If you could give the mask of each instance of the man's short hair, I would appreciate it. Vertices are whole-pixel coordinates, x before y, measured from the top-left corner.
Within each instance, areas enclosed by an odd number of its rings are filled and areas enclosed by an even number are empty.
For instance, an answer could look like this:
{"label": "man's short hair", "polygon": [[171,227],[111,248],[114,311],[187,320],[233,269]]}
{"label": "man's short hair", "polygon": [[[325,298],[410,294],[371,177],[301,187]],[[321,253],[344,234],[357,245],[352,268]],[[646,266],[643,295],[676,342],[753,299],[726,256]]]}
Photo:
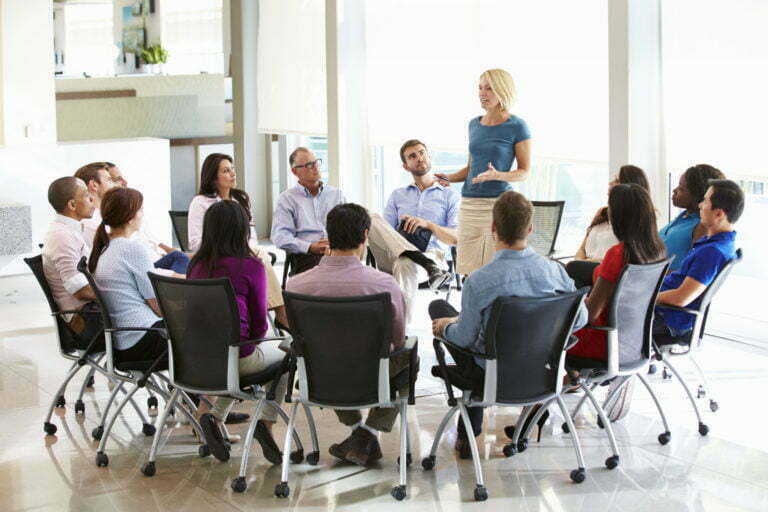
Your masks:
{"label": "man's short hair", "polygon": [[326,220],[326,229],[330,248],[338,250],[350,250],[358,248],[365,240],[365,231],[370,229],[371,224],[371,220],[370,216],[365,208],[359,205],[352,203],[346,203],[335,206],[328,214]]}
{"label": "man's short hair", "polygon": [[55,179],[50,185],[48,191],[48,201],[57,213],[62,213],[66,208],[68,201],[74,199],[79,187],[81,180],[76,177],[70,176]]}
{"label": "man's short hair", "polygon": [[409,139],[401,146],[400,151],[400,157],[404,165],[406,162],[405,153],[406,149],[413,146],[420,145],[424,146],[425,150],[427,149],[427,145],[417,139]]}
{"label": "man's short hair", "polygon": [[511,245],[520,240],[527,238],[529,229],[532,223],[533,207],[531,203],[523,194],[513,191],[508,191],[504,193],[495,201],[493,209],[493,220],[499,240],[506,244]]}
{"label": "man's short hair", "polygon": [[292,169],[293,167],[297,156],[299,152],[305,152],[309,153],[310,151],[308,148],[304,147],[297,147],[289,156],[289,164]]}
{"label": "man's short hair", "polygon": [[109,165],[105,162],[92,162],[81,167],[75,172],[74,176],[81,179],[87,186],[92,181],[96,181],[96,183],[101,184],[101,178],[99,174],[100,170],[108,171]]}
{"label": "man's short hair", "polygon": [[736,223],[742,214],[744,209],[745,200],[743,191],[738,184],[731,180],[725,179],[712,179],[708,181],[708,186],[713,188],[713,192],[710,199],[712,209],[722,209],[730,223]]}

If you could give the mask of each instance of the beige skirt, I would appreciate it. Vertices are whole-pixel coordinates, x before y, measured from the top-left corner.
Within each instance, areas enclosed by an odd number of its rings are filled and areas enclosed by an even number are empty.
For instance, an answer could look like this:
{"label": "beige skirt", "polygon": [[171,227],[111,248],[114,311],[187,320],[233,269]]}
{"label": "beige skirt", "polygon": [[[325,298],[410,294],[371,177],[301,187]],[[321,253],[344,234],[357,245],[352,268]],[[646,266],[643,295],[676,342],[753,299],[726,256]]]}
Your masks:
{"label": "beige skirt", "polygon": [[492,212],[496,198],[462,198],[460,203],[457,255],[457,273],[467,275],[490,262],[494,255],[496,243],[492,233]]}

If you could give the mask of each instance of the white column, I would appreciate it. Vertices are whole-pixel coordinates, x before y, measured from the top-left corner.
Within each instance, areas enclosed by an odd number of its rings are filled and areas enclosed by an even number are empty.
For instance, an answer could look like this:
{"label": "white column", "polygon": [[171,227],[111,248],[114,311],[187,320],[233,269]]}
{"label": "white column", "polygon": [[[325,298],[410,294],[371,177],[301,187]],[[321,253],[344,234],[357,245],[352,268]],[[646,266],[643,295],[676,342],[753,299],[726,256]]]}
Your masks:
{"label": "white column", "polygon": [[365,2],[357,0],[326,0],[326,57],[328,150],[329,158],[328,166],[331,184],[340,187],[349,201],[366,205],[370,204],[370,148],[368,139],[366,81],[366,21]]}
{"label": "white column", "polygon": [[611,172],[616,172],[621,165],[632,164],[643,168],[649,176],[654,203],[663,216],[667,216],[667,172],[665,165],[662,109],[661,17],[661,8],[659,0],[612,0],[608,2],[609,28],[609,159]]}
{"label": "white column", "polygon": [[237,170],[239,186],[245,189],[250,196],[253,219],[260,238],[268,238],[270,229],[271,213],[271,196],[268,192],[270,183],[266,154],[267,135],[258,134],[257,73],[258,15],[258,2],[250,0],[231,0],[230,5],[231,27],[231,69],[233,93],[233,112],[235,148],[235,166]]}

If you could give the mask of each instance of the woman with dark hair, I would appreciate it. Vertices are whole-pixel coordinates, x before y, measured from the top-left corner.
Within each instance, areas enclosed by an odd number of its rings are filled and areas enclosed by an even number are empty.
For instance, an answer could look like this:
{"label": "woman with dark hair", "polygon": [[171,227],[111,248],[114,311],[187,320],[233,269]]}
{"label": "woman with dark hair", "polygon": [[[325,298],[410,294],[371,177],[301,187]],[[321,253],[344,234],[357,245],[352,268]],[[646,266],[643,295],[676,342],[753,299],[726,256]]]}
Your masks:
{"label": "woman with dark hair", "polygon": [[[203,222],[202,240],[199,249],[190,262],[188,279],[228,277],[235,292],[240,315],[240,341],[264,337],[268,330],[267,307],[267,279],[264,265],[249,248],[250,226],[246,210],[233,201],[221,201],[207,208]],[[226,431],[222,431],[223,422],[234,402],[232,398],[218,397],[212,410],[201,416],[200,423],[212,453],[221,460],[229,459],[229,450],[224,442]],[[275,363],[283,360],[285,354],[278,346],[277,340],[256,344],[244,345],[239,348],[239,370],[241,375],[256,373]],[[259,442],[267,459],[274,464],[280,464],[282,455],[271,434],[272,425],[276,422],[277,412],[268,404],[256,426],[255,437]],[[286,376],[282,377],[276,392],[276,400],[280,401],[286,392]]]}
{"label": "woman with dark hair", "polygon": [[275,318],[280,327],[288,327],[288,321],[282,297],[282,288],[270,261],[269,255],[258,247],[258,238],[251,226],[250,200],[248,194],[243,190],[236,188],[237,180],[232,157],[221,153],[213,153],[208,155],[202,164],[199,193],[191,200],[188,217],[188,237],[190,250],[194,252],[199,249],[204,230],[203,221],[205,213],[212,205],[224,200],[230,200],[240,205],[245,212],[251,233],[250,237],[253,243],[252,249],[254,253],[264,264],[267,276],[267,297],[269,309],[275,311]]}
{"label": "woman with dark hair", "polygon": [[694,242],[706,234],[706,229],[700,224],[699,205],[703,200],[710,179],[725,179],[724,174],[719,170],[707,164],[699,164],[687,169],[680,177],[678,185],[673,191],[672,198],[673,206],[684,209],[678,216],[661,229],[660,235],[667,249],[668,256],[675,256],[670,265],[669,271],[676,270],[681,264]]}
{"label": "woman with dark hair", "polygon": [[[612,188],[609,196],[608,215],[612,229],[619,242],[607,251],[603,260],[594,270],[593,277],[594,287],[585,302],[589,313],[590,324],[597,326],[605,326],[607,309],[612,299],[616,283],[625,264],[646,264],[658,261],[664,258],[666,254],[665,247],[658,234],[655,210],[649,194],[642,186],[635,184],[619,184]],[[573,356],[601,360],[607,360],[607,343],[604,331],[585,328],[574,333],[580,341],[567,353]]]}
{"label": "woman with dark hair", "polygon": [[[96,231],[88,266],[101,292],[114,324],[119,328],[133,327],[137,328],[164,327],[162,316],[147,273],[154,270],[154,265],[141,242],[130,237],[141,228],[143,196],[139,191],[129,188],[112,188],[104,195],[101,205],[102,220]],[[164,354],[167,348],[166,341],[155,331],[116,332],[113,341],[116,352],[115,356],[118,361],[144,361],[153,360]]]}

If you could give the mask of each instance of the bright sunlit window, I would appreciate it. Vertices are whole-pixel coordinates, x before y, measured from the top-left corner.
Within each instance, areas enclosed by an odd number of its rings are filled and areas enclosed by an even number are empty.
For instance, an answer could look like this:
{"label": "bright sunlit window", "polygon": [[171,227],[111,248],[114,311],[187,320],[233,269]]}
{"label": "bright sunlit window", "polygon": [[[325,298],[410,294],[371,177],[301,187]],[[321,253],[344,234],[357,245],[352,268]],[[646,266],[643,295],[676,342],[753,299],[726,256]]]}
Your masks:
{"label": "bright sunlit window", "polygon": [[113,7],[111,2],[104,3],[80,4],[67,4],[64,9],[57,11],[58,15],[64,16],[64,29],[63,48],[58,48],[64,52],[58,57],[64,61],[59,68],[65,75],[78,75],[85,73],[92,76],[99,75],[110,75],[114,73],[117,50],[113,40]]}
{"label": "bright sunlit window", "polygon": [[169,58],[165,68],[166,72],[176,74],[195,74],[201,72],[224,73],[222,13],[222,0],[164,0],[162,5],[163,21],[163,43],[169,53]]}

